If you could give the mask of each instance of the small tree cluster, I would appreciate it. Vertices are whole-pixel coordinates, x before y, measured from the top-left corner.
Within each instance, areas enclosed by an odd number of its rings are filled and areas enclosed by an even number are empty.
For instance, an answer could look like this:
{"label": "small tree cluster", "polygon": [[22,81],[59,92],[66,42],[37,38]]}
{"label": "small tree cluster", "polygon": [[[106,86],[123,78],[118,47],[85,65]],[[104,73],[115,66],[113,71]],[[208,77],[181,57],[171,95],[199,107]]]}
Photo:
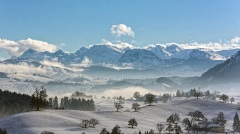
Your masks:
{"label": "small tree cluster", "polygon": [[178,90],[177,89],[176,96],[177,97],[188,97],[186,98],[193,97],[197,97],[195,98],[199,99],[199,97],[206,96],[208,99],[211,95],[212,96],[209,90],[205,91],[207,92],[201,92],[199,89],[198,91],[194,88],[195,89],[190,89],[190,90],[186,92]]}
{"label": "small tree cluster", "polygon": [[94,118],[93,118],[89,120],[82,120],[81,126],[84,128],[90,127],[94,127],[93,128],[100,123],[99,120],[98,120]]}
{"label": "small tree cluster", "polygon": [[125,98],[121,96],[115,98],[118,100],[125,100]]}
{"label": "small tree cluster", "polygon": [[48,131],[45,131],[41,132],[41,134],[55,134],[52,132]]}

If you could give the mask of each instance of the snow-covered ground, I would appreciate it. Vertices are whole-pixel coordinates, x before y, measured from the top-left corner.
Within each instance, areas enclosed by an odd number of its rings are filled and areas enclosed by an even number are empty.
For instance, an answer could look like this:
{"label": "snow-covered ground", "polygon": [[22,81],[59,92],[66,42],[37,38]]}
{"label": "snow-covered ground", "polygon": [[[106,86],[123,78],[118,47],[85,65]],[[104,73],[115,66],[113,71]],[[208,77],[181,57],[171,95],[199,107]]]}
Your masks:
{"label": "snow-covered ground", "polygon": [[[83,131],[87,134],[99,134],[102,128],[107,128],[108,131],[111,131],[114,126],[118,124],[121,128],[122,132],[126,134],[131,134],[139,130],[144,131],[152,129],[156,130],[156,123],[165,123],[167,118],[173,113],[175,112],[180,114],[181,120],[185,118],[188,112],[197,110],[202,111],[205,116],[209,119],[217,116],[219,112],[223,112],[227,120],[227,124],[226,128],[231,129],[235,113],[238,112],[237,105],[228,103],[221,103],[217,101],[206,100],[198,99],[177,99],[177,98],[173,100],[166,103],[159,102],[153,106],[148,106],[142,105],[140,112],[134,112],[131,108],[132,101],[126,101],[124,105],[124,109],[120,110],[120,112],[114,112],[116,111],[113,106],[114,100],[100,99],[95,100],[96,107],[96,111],[87,111],[65,110],[50,110],[36,111],[18,114],[10,116],[0,119],[0,128],[6,128],[9,134],[39,134],[43,131],[51,131],[57,134],[81,134]],[[92,118],[97,118],[101,123],[94,128],[81,128],[80,124],[83,119],[89,119]],[[135,117],[139,125],[133,129],[128,127],[128,120]],[[182,125],[182,121],[178,123]]]}

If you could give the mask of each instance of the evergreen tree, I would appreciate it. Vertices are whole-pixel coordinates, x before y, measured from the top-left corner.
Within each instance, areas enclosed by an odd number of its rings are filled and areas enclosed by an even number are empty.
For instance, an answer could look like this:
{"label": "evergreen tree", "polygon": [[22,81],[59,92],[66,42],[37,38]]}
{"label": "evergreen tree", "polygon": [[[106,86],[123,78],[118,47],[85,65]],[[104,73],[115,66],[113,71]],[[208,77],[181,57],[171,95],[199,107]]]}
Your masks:
{"label": "evergreen tree", "polygon": [[106,128],[103,128],[101,132],[99,133],[102,134],[110,134],[110,132],[108,132]]}
{"label": "evergreen tree", "polygon": [[122,134],[121,131],[120,126],[116,125],[112,130],[111,134]]}
{"label": "evergreen tree", "polygon": [[53,107],[56,109],[58,109],[59,105],[58,107],[58,99],[56,95],[53,100]]}
{"label": "evergreen tree", "polygon": [[236,132],[240,132],[240,123],[238,114],[236,113],[234,117],[233,126],[233,130]]}
{"label": "evergreen tree", "polygon": [[53,98],[49,98],[48,101],[48,108],[52,109],[53,107]]}
{"label": "evergreen tree", "polygon": [[69,109],[69,101],[68,97],[65,96],[63,100],[64,100],[64,107],[65,109]]}
{"label": "evergreen tree", "polygon": [[194,96],[195,92],[196,94],[196,89],[191,89],[190,92],[190,96]]}
{"label": "evergreen tree", "polygon": [[61,108],[64,109],[64,98],[61,98],[60,105]]}
{"label": "evergreen tree", "polygon": [[176,95],[176,97],[181,97],[181,94],[180,90],[177,90]]}
{"label": "evergreen tree", "polygon": [[224,116],[224,113],[223,112],[219,112],[218,117],[214,118],[213,117],[213,122],[217,123],[218,124],[224,125],[225,126],[227,121]]}

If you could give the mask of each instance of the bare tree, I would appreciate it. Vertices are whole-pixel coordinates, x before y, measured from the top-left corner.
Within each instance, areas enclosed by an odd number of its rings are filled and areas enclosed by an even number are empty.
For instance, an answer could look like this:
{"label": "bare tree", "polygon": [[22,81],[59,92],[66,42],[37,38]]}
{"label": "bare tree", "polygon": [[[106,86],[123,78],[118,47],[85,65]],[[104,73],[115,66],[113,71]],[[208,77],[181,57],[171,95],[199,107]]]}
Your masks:
{"label": "bare tree", "polygon": [[100,120],[98,120],[94,118],[93,118],[89,120],[89,124],[93,126],[91,127],[94,127],[101,122],[98,121]]}
{"label": "bare tree", "polygon": [[42,85],[39,90],[39,88],[36,88],[35,92],[32,94],[31,106],[34,107],[36,107],[37,112],[38,111],[41,109],[39,108],[44,106],[48,95],[47,94],[46,90]]}
{"label": "bare tree", "polygon": [[136,102],[132,104],[132,109],[136,110],[135,111],[135,112],[140,109],[140,104]]}
{"label": "bare tree", "polygon": [[157,124],[157,127],[156,127],[159,133],[159,134],[163,131],[164,127],[164,125],[162,124]]}
{"label": "bare tree", "polygon": [[117,110],[118,113],[120,108],[121,110],[123,107],[121,103],[119,102],[115,102],[114,105]]}
{"label": "bare tree", "polygon": [[133,126],[137,126],[138,124],[135,118],[133,118],[128,121],[128,125],[130,125],[133,129]]}
{"label": "bare tree", "polygon": [[149,93],[145,95],[145,101],[143,102],[150,104],[148,105],[152,105],[152,103],[157,103],[156,95],[154,95],[150,93]]}

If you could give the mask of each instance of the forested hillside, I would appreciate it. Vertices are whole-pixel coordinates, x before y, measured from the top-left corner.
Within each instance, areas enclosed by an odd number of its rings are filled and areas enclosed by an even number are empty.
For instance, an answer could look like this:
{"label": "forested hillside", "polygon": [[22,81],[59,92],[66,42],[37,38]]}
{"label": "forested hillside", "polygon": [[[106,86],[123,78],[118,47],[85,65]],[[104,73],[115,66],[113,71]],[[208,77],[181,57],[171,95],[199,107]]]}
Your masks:
{"label": "forested hillside", "polygon": [[5,116],[18,113],[23,112],[29,111],[31,108],[30,104],[31,98],[31,96],[25,94],[15,93],[17,92],[4,91],[0,89],[0,118]]}

